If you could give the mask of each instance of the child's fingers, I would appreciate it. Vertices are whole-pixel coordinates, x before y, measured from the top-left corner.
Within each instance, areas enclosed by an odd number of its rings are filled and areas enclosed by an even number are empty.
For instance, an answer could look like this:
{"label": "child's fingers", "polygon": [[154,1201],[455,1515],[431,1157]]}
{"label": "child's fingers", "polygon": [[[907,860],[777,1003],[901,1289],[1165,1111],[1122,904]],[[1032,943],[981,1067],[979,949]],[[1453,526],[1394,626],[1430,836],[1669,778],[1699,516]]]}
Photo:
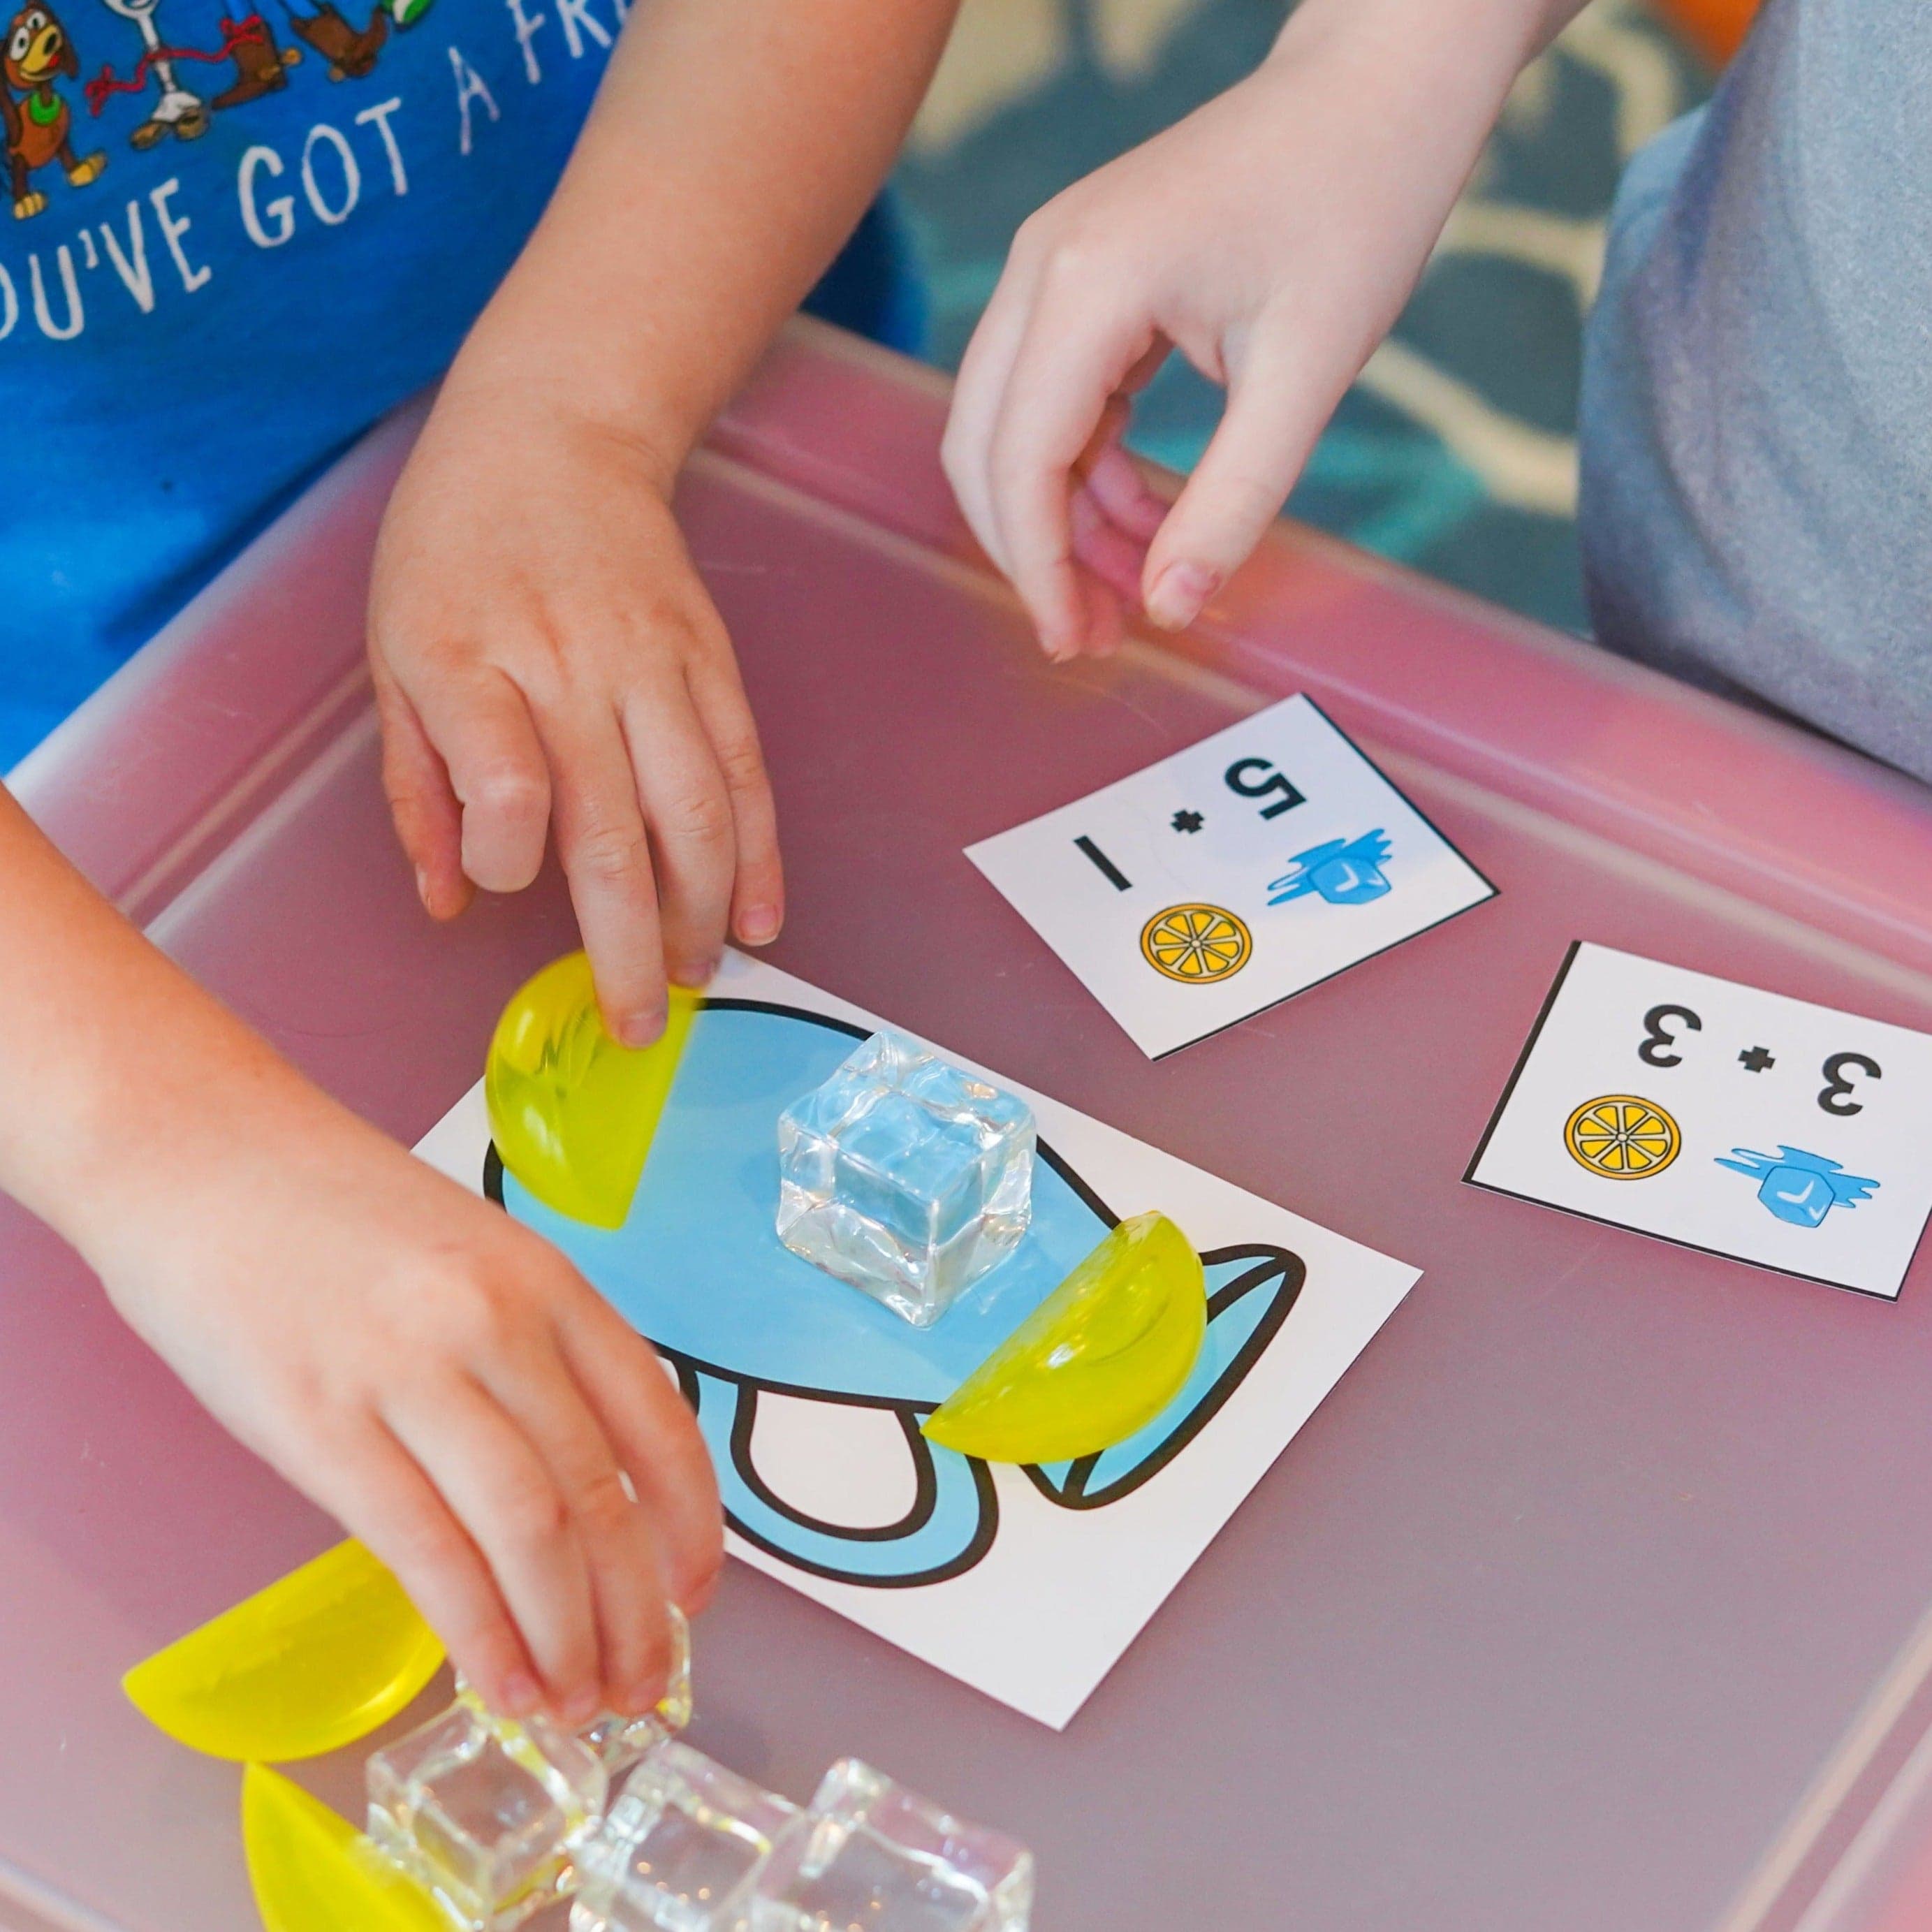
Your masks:
{"label": "child's fingers", "polygon": [[572,1520],[588,1571],[598,1638],[598,1667],[602,1706],[633,1716],[650,1710],[663,1694],[670,1661],[664,1592],[658,1548],[650,1517],[628,1484],[611,1443],[553,1341],[532,1340],[512,1359],[494,1359],[480,1366],[484,1385],[524,1431],[547,1467]]}
{"label": "child's fingers", "polygon": [[734,885],[736,848],[731,799],[676,662],[661,664],[648,687],[634,692],[624,701],[622,718],[635,792],[643,806],[653,856],[665,970],[680,986],[702,986],[716,970],[725,936]]}
{"label": "child's fingers", "polygon": [[1007,382],[1028,327],[1034,291],[1034,278],[1024,260],[1010,259],[968,344],[956,382],[941,452],[943,465],[964,515],[982,548],[1003,572],[1008,568],[994,510],[989,460],[993,437]]}
{"label": "child's fingers", "polygon": [[655,1522],[670,1598],[687,1612],[695,1613],[708,1600],[723,1558],[722,1508],[710,1456],[688,1403],[666,1375],[654,1349],[601,1298],[587,1288],[562,1304],[556,1318],[556,1336],[564,1357]]}
{"label": "child's fingers", "polygon": [[1153,540],[1170,507],[1148,484],[1139,467],[1115,438],[1109,440],[1094,453],[1083,471],[1085,488],[1107,518],[1120,530],[1144,548]]}
{"label": "child's fingers", "polygon": [[[1145,544],[1124,533],[1116,524],[1103,514],[1089,491],[1083,489],[1076,493],[1070,507],[1070,520],[1075,554],[1082,568],[1108,589],[1118,602],[1123,599],[1130,608],[1138,608],[1141,572],[1145,557]],[[1119,611],[1115,608],[1116,629]]]}
{"label": "child's fingers", "polygon": [[1277,354],[1257,352],[1231,388],[1226,411],[1215,434],[1150,547],[1142,580],[1145,608],[1154,622],[1174,630],[1188,625],[1252,550],[1280,512],[1334,400],[1306,380],[1282,343]]}
{"label": "child's fingers", "polygon": [[436,1489],[486,1561],[546,1690],[545,1703],[566,1724],[588,1721],[602,1701],[598,1634],[590,1578],[576,1520],[547,1466],[518,1424],[478,1384],[460,1374],[446,1372],[418,1377],[395,1397],[384,1419]]}
{"label": "child's fingers", "polygon": [[1069,501],[1076,470],[1119,383],[1148,348],[1149,331],[1132,314],[1097,317],[1046,300],[1036,308],[1003,400],[989,455],[994,512],[1008,569],[1050,655],[1063,657],[1077,652],[1084,636],[1087,607],[1072,558]]}
{"label": "child's fingers", "polygon": [[448,771],[450,783],[462,806],[462,862],[466,877],[482,890],[495,892],[519,891],[533,880],[542,863],[550,808],[550,784],[542,751],[524,694],[506,674],[490,664],[476,664],[449,670],[439,669],[416,677],[411,697]]}
{"label": "child's fingers", "polygon": [[433,917],[449,918],[462,911],[470,896],[470,884],[463,870],[461,858],[461,807],[451,787],[448,775],[409,700],[392,680],[379,674],[376,685],[382,738],[382,781],[399,840],[415,871],[419,897]]}
{"label": "child's fingers", "polygon": [[386,1564],[444,1643],[456,1664],[492,1706],[513,1715],[526,1714],[541,1702],[542,1690],[525,1646],[485,1559],[416,1460],[383,1424],[372,1417],[356,1440],[316,1460],[324,1474],[317,1498]]}
{"label": "child's fingers", "polygon": [[593,702],[579,711],[548,712],[541,723],[553,775],[556,840],[606,1023],[616,1038],[634,1048],[650,1044],[662,1031],[668,1010],[663,949],[652,863],[638,796],[638,782],[616,713]]}
{"label": "child's fingers", "polygon": [[743,944],[760,946],[776,938],[784,917],[784,885],[775,806],[757,729],[732,653],[720,639],[720,647],[698,653],[686,668],[689,695],[709,740],[729,796],[734,824],[736,869],[731,902],[730,931]]}
{"label": "child's fingers", "polygon": [[1083,647],[1088,654],[1107,658],[1118,650],[1124,634],[1121,601],[1111,585],[1102,577],[1084,569],[1078,573],[1084,608]]}

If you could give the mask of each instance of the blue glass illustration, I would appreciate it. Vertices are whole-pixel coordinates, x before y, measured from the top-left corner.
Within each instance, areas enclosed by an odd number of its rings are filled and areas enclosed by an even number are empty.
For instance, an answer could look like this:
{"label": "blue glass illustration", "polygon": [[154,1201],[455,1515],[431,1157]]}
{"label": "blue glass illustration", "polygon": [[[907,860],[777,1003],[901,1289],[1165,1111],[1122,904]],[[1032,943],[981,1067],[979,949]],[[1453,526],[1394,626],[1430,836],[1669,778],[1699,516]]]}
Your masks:
{"label": "blue glass illustration", "polygon": [[[997,1493],[985,1462],[927,1442],[918,1426],[1084,1257],[1118,1218],[1054,1149],[1040,1142],[1030,1228],[1010,1258],[962,1293],[934,1327],[922,1330],[791,1253],[776,1237],[772,1212],[779,1190],[776,1122],[785,1105],[826,1079],[864,1032],[811,1012],[759,1002],[719,998],[698,1013],[656,1138],[623,1227],[608,1231],[554,1213],[489,1157],[485,1189],[514,1216],[550,1238],[674,1366],[712,1451],[731,1526],[758,1546],[810,1573],[884,1588],[934,1582],[971,1568],[990,1549],[998,1526]],[[1040,1493],[1067,1508],[1099,1508],[1136,1489],[1173,1459],[1232,1393],[1278,1330],[1300,1290],[1304,1264],[1288,1250],[1261,1242],[1204,1252],[1210,1323],[1191,1379],[1161,1416],[1130,1442],[1074,1463],[1025,1472]],[[846,1527],[794,1508],[765,1480],[756,1465],[753,1437],[761,1393],[842,1403],[895,1415],[912,1466],[914,1500],[902,1521],[884,1526]]]}
{"label": "blue glass illustration", "polygon": [[1840,1162],[1782,1144],[1775,1156],[1738,1147],[1732,1150],[1735,1158],[1716,1157],[1718,1166],[1760,1180],[1757,1199],[1778,1219],[1794,1226],[1813,1228],[1822,1223],[1834,1206],[1854,1207],[1879,1188],[1879,1181],[1846,1174]]}
{"label": "blue glass illustration", "polygon": [[1339,838],[1326,842],[1294,856],[1284,875],[1270,883],[1269,905],[1277,905],[1302,896],[1316,895],[1332,904],[1360,904],[1371,902],[1389,893],[1391,884],[1382,868],[1390,856],[1390,843],[1384,830],[1378,827],[1352,840]]}

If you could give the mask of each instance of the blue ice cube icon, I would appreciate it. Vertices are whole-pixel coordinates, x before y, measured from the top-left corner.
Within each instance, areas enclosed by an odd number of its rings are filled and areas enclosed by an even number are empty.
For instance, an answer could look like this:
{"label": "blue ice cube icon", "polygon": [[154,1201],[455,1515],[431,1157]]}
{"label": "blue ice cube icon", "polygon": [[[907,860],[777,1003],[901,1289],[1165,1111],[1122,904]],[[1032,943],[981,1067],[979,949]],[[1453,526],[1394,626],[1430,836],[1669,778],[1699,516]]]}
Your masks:
{"label": "blue ice cube icon", "polygon": [[1734,1147],[1732,1158],[1715,1157],[1720,1166],[1760,1179],[1757,1199],[1774,1217],[1794,1226],[1814,1228],[1822,1222],[1834,1206],[1854,1207],[1880,1187],[1878,1180],[1849,1174],[1838,1162],[1781,1144],[1776,1156]]}
{"label": "blue ice cube icon", "polygon": [[1304,851],[1290,860],[1288,871],[1269,885],[1269,905],[1276,905],[1304,896],[1316,895],[1332,904],[1360,904],[1371,902],[1389,893],[1391,885],[1382,868],[1390,855],[1390,844],[1384,830],[1377,828],[1352,839],[1336,838]]}

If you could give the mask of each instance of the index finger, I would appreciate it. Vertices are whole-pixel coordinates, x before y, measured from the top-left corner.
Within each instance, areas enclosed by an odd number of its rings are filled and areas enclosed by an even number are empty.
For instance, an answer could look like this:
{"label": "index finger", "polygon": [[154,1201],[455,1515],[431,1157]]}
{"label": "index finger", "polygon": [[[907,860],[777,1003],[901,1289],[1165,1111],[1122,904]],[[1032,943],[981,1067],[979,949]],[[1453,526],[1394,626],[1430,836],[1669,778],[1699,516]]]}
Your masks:
{"label": "index finger", "polygon": [[992,442],[993,509],[1009,572],[1049,652],[1063,656],[1078,649],[1085,627],[1086,600],[1073,553],[1070,503],[1079,482],[1077,470],[1116,391],[1152,345],[1151,328],[1136,316],[1072,316],[1058,305],[1044,301],[1035,308],[1006,387]]}
{"label": "index finger", "polygon": [[941,449],[942,464],[962,512],[982,548],[1002,571],[1008,566],[994,512],[988,470],[991,447],[1011,371],[1024,334],[1036,278],[1030,266],[1010,258],[974,332],[958,372]]}
{"label": "index finger", "polygon": [[634,771],[616,711],[594,704],[582,712],[550,712],[538,723],[551,773],[556,842],[604,1019],[614,1038],[632,1048],[647,1046],[662,1032],[668,1008],[661,921],[653,866]]}

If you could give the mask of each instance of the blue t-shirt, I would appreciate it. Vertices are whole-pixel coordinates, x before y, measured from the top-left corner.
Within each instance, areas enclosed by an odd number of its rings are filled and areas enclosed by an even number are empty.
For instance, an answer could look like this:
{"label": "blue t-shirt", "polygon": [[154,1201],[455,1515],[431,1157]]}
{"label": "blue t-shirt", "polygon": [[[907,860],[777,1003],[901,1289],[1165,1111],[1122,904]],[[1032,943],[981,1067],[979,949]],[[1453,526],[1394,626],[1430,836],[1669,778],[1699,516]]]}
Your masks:
{"label": "blue t-shirt", "polygon": [[[22,0],[0,40],[10,216],[0,218],[0,772],[161,624],[336,452],[442,369],[527,236],[566,160],[620,27],[626,0],[268,0],[236,19],[216,0]],[[876,220],[862,235],[877,257],[883,238]]]}

